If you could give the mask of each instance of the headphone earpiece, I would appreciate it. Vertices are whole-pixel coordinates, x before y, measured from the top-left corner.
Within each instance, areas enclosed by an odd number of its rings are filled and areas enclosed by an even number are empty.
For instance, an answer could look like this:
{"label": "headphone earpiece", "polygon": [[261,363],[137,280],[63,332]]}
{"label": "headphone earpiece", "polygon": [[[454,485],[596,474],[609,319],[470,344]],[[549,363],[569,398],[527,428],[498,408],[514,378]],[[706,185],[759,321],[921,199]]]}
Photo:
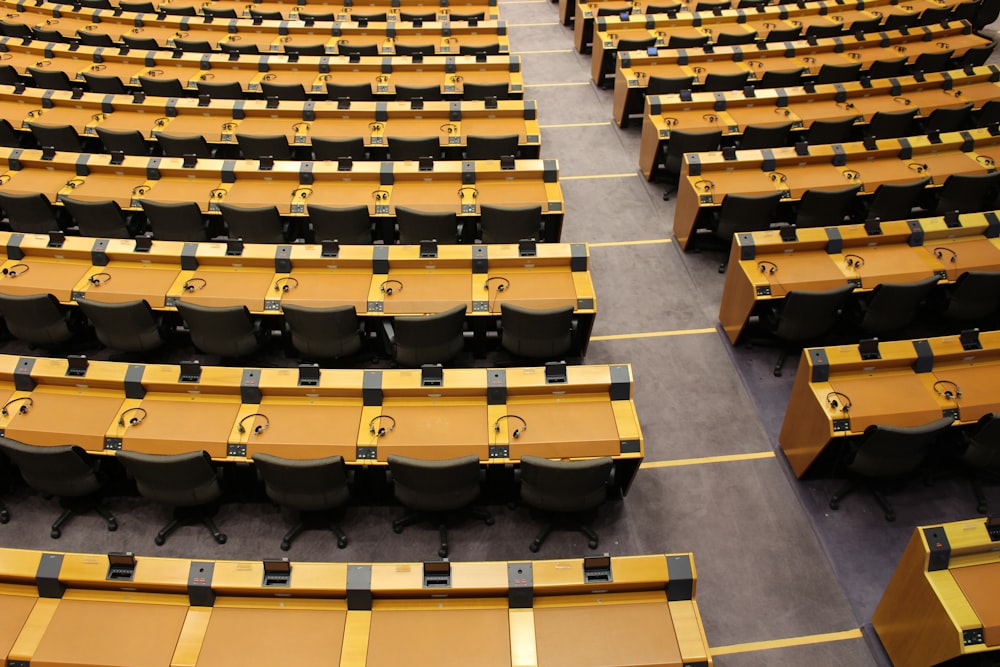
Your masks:
{"label": "headphone earpiece", "polygon": [[385,427],[380,427],[377,433],[378,437],[381,437],[385,435],[386,431]]}
{"label": "headphone earpiece", "polygon": [[22,415],[27,413],[28,411],[28,406],[23,404],[19,407],[18,412]]}
{"label": "headphone earpiece", "polygon": [[520,429],[515,429],[512,433],[512,438],[517,439],[519,438],[520,434]]}

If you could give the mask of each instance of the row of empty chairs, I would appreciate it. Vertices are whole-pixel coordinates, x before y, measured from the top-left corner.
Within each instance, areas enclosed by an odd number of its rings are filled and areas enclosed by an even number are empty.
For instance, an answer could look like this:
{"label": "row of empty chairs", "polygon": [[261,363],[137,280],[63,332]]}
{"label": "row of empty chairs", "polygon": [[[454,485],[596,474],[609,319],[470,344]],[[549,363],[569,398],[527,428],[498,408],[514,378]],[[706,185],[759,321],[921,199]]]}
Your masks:
{"label": "row of empty chairs", "polygon": [[[330,2],[310,3],[306,1],[260,0],[249,5],[241,0],[210,0],[192,5],[185,5],[180,2],[175,6],[173,2],[155,3],[139,0],[135,2],[113,0],[80,0],[69,4],[82,9],[112,10],[116,13],[148,13],[178,16],[215,15],[232,10],[240,16],[246,18],[256,18],[255,13],[263,18],[280,12],[282,18],[294,20],[303,14],[325,21],[350,20],[356,11],[361,18],[375,22],[382,13],[386,15],[384,20],[432,20],[422,18],[431,13],[444,20],[453,13],[459,16],[477,16],[485,13],[489,19],[496,19],[498,12],[496,0],[463,0],[436,7],[429,7],[424,0],[367,0],[362,4],[346,0],[342,3]],[[335,18],[324,18],[332,13]]]}

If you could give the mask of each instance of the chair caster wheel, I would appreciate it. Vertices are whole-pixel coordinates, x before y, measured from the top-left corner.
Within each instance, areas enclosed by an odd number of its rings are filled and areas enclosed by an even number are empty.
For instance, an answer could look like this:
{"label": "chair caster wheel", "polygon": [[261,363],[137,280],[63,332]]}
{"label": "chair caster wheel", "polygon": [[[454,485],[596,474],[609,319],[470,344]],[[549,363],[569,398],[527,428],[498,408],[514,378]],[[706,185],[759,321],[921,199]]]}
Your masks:
{"label": "chair caster wheel", "polygon": [[158,546],[162,546],[165,542],[165,538],[159,535],[154,538],[154,543]]}
{"label": "chair caster wheel", "polygon": [[286,551],[290,550],[291,545],[290,543],[286,541],[282,541],[280,545],[281,550]]}
{"label": "chair caster wheel", "polygon": [[448,556],[448,549],[444,548],[440,549],[439,548],[438,554],[440,558],[447,558]]}
{"label": "chair caster wheel", "polygon": [[669,201],[670,197],[669,194],[665,193],[662,196],[663,201]]}
{"label": "chair caster wheel", "polygon": [[782,377],[783,371],[781,370],[777,369],[773,371],[773,376],[776,377]]}
{"label": "chair caster wheel", "polygon": [[[977,506],[977,512],[980,514],[986,514],[988,511],[988,507],[986,503],[982,503]],[[0,523],[5,523],[5,520],[0,520]]]}
{"label": "chair caster wheel", "polygon": [[534,542],[529,546],[529,550],[534,553],[538,552],[540,548],[540,544]]}
{"label": "chair caster wheel", "polygon": [[896,516],[894,512],[886,512],[885,515],[885,519],[890,522],[894,522],[896,520]]}
{"label": "chair caster wheel", "polygon": [[221,545],[226,543],[227,539],[226,535],[220,533],[214,536],[217,543]]}
{"label": "chair caster wheel", "polygon": [[487,526],[491,526],[495,524],[495,518],[491,516],[491,517],[486,518],[484,521]]}
{"label": "chair caster wheel", "polygon": [[50,537],[53,539],[59,539],[61,536],[61,531],[58,529],[53,529],[50,533]]}
{"label": "chair caster wheel", "polygon": [[590,549],[596,549],[598,546],[598,540],[588,540],[588,545]]}
{"label": "chair caster wheel", "polygon": [[337,540],[337,544],[338,548],[342,549],[347,547],[349,542],[347,537],[344,537]]}
{"label": "chair caster wheel", "polygon": [[0,514],[0,524],[5,524],[9,522],[10,518],[9,514],[5,511],[1,513]]}
{"label": "chair caster wheel", "polygon": [[399,534],[403,533],[403,526],[394,524],[393,529],[394,533]]}
{"label": "chair caster wheel", "polygon": [[835,499],[831,499],[829,503],[829,506],[831,510],[838,510],[839,508],[839,500]]}
{"label": "chair caster wheel", "polygon": [[116,521],[111,521],[109,522],[108,523],[107,528],[109,532],[113,532],[117,530],[118,526],[118,525]]}

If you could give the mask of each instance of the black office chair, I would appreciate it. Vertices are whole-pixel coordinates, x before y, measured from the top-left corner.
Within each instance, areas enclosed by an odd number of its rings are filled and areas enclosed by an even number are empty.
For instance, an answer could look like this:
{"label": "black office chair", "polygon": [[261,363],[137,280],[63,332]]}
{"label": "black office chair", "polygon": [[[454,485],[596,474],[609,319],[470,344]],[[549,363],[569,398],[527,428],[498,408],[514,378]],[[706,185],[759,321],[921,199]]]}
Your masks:
{"label": "black office chair", "polygon": [[895,521],[895,512],[881,489],[876,486],[875,480],[901,478],[914,473],[923,462],[929,449],[951,426],[954,417],[944,417],[920,426],[903,427],[875,424],[867,427],[859,442],[851,444],[847,469],[849,476],[847,482],[833,494],[829,502],[830,509],[839,510],[840,502],[860,484],[864,484],[870,489],[883,511],[887,521]]}
{"label": "black office chair", "polygon": [[265,81],[260,83],[264,98],[276,98],[283,101],[305,101],[307,97],[305,90],[302,84],[298,83],[285,84],[268,82]]}
{"label": "black office chair", "polygon": [[243,159],[260,159],[264,157],[269,157],[279,160],[291,159],[292,155],[288,140],[285,134],[271,135],[251,135],[236,133],[237,140]]}
{"label": "black office chair", "polygon": [[401,366],[414,368],[426,364],[446,363],[459,354],[464,346],[464,326],[466,306],[462,304],[442,312],[430,315],[394,318],[388,333],[388,341],[394,361]]}
{"label": "black office chair", "polygon": [[45,195],[40,193],[26,194],[13,194],[0,192],[0,205],[7,216],[9,225],[14,232],[37,234],[43,234],[53,231],[58,231],[62,227],[59,221],[55,210]]}
{"label": "black office chair", "polygon": [[10,65],[0,65],[0,83],[7,85],[16,85],[23,82],[18,74],[17,70]]}
{"label": "black office chair", "polygon": [[443,96],[440,87],[435,85],[429,86],[396,85],[395,87],[397,100],[411,100],[415,98],[420,98],[426,101],[439,101],[443,100]]}
{"label": "black office chair", "polygon": [[975,30],[981,31],[987,26],[995,22],[1000,14],[1000,3],[993,0],[979,3],[975,14],[970,22]]}
{"label": "black office chair", "polygon": [[203,15],[215,19],[234,19],[239,18],[234,8],[212,8],[203,6],[202,11]]}
{"label": "black office chair", "polygon": [[700,47],[706,45],[709,40],[709,35],[693,36],[689,36],[673,34],[668,37],[667,49],[688,49]]}
{"label": "black office chair", "polygon": [[988,127],[995,123],[1000,123],[1000,101],[996,100],[990,100],[984,104],[976,115],[976,120],[975,122],[977,127]]}
{"label": "black office chair", "polygon": [[33,67],[27,67],[27,72],[33,83],[34,87],[38,88],[56,90],[71,90],[73,85],[66,73],[60,70],[46,70]]}
{"label": "black office chair", "polygon": [[62,201],[78,228],[81,236],[110,239],[115,238],[130,238],[134,236],[131,226],[131,217],[127,218],[116,201],[112,200],[96,201],[92,202],[74,199],[70,197],[64,197]]}
{"label": "black office chair", "polygon": [[118,527],[115,517],[100,504],[99,494],[106,482],[106,477],[101,471],[96,461],[88,456],[83,449],[75,445],[45,446],[31,445],[0,436],[0,449],[17,467],[26,484],[46,496],[57,496],[64,510],[52,525],[50,535],[54,539],[59,539],[64,524],[74,516],[93,511],[103,518],[109,531],[115,531]]}
{"label": "black office chair", "polygon": [[853,117],[830,121],[824,120],[813,120],[806,135],[806,140],[810,145],[837,144],[851,141],[855,121]]}
{"label": "black office chair", "polygon": [[855,325],[868,335],[884,338],[903,330],[914,321],[923,303],[939,280],[936,275],[927,278],[907,283],[880,283],[871,292],[855,294],[850,309]]}
{"label": "black office chair", "polygon": [[[732,243],[734,234],[768,230],[776,220],[778,207],[783,193],[775,192],[762,195],[750,195],[728,194],[724,196],[717,218],[711,226],[712,235],[722,243],[723,249],[727,256]],[[719,265],[719,272],[726,271],[726,262]]]}
{"label": "black office chair", "polygon": [[142,496],[154,502],[174,507],[174,518],[157,533],[154,542],[159,546],[164,544],[168,536],[180,526],[201,523],[206,527],[218,544],[225,544],[227,537],[220,532],[211,518],[217,509],[217,501],[222,497],[222,490],[217,473],[207,452],[194,452],[172,455],[157,455],[122,450],[116,453],[116,458],[135,481],[139,492]]}
{"label": "black office chair", "polygon": [[[128,48],[138,50],[160,50],[161,47],[156,39],[147,37],[140,38],[127,35],[122,35],[121,39]],[[142,77],[140,77],[140,83],[141,81]]]}
{"label": "black office chair", "polygon": [[136,13],[156,13],[156,8],[152,2],[144,1],[140,1],[132,2],[120,0],[117,4],[120,9],[125,12]]}
{"label": "black office chair", "polygon": [[39,147],[51,147],[58,151],[85,152],[83,139],[71,125],[60,125],[56,126],[44,125],[28,121],[27,125],[36,141]]}
{"label": "black office chair", "polygon": [[884,19],[882,26],[882,31],[893,31],[912,27],[916,25],[920,22],[920,15],[916,12],[910,13],[894,13],[887,15]]}
{"label": "black office chair", "polygon": [[[387,22],[388,16],[386,12],[364,13],[352,12],[350,17],[352,21],[357,22],[366,21],[370,23],[382,23]],[[454,13],[451,16],[451,20],[459,20]]]}
{"label": "black office chair", "polygon": [[834,226],[844,224],[850,210],[857,203],[857,196],[862,188],[861,184],[832,190],[822,189],[811,189],[806,191],[800,199],[795,216],[795,223],[798,228]]}
{"label": "black office chair", "polygon": [[442,244],[452,244],[457,242],[460,237],[457,214],[453,212],[425,212],[397,206],[396,213],[399,242],[403,244],[417,244],[421,242],[434,240]]}
{"label": "black office chair", "polygon": [[246,357],[255,353],[261,346],[264,336],[259,324],[251,316],[246,306],[217,307],[199,305],[180,301],[175,306],[188,327],[193,345],[204,353],[216,355],[228,359]]}
{"label": "black office chair", "polygon": [[756,40],[758,36],[756,32],[720,32],[715,39],[715,46],[732,46],[753,44]]}
{"label": "black office chair", "polygon": [[15,132],[8,120],[0,118],[0,146],[15,148],[20,148],[22,144],[21,138],[18,133]]}
{"label": "black office chair", "polygon": [[[176,78],[154,78],[147,76],[138,76],[141,89],[147,96],[154,97],[181,98],[186,96],[184,88],[180,81]],[[140,49],[144,48],[139,46],[134,46],[131,48]]]}
{"label": "black office chair", "polygon": [[244,94],[242,89],[240,83],[234,81],[228,82],[212,83],[199,81],[197,84],[198,95],[208,95],[210,99],[240,100],[244,98]]}
{"label": "black office chair", "polygon": [[172,157],[183,157],[187,155],[192,155],[198,158],[212,158],[215,152],[211,149],[203,136],[197,135],[185,136],[161,133],[157,134],[157,140],[165,156]]}
{"label": "black office chair", "polygon": [[841,24],[832,25],[822,25],[815,24],[807,26],[805,33],[805,38],[814,37],[820,39],[825,39],[840,36],[844,30]]}
{"label": "black office chair", "polygon": [[332,360],[350,356],[361,351],[363,343],[363,329],[354,306],[347,306],[316,308],[284,303],[282,310],[291,345],[302,357],[312,360]]}
{"label": "black office chair", "polygon": [[826,63],[820,67],[819,73],[815,77],[815,84],[825,84],[842,83],[850,81],[857,81],[860,77],[861,63],[855,63],[839,65]]}
{"label": "black office chair", "polygon": [[775,43],[794,41],[800,39],[801,33],[801,27],[799,27],[772,29],[767,33],[766,42]]}
{"label": "black office chair", "polygon": [[876,189],[864,213],[864,219],[869,220],[879,219],[884,221],[905,219],[909,217],[931,181],[928,177],[911,182],[895,184],[887,183],[879,185]]}
{"label": "black office chair", "polygon": [[248,243],[284,243],[286,239],[286,231],[276,206],[252,207],[244,207],[222,203],[218,206],[228,230],[228,237],[234,239],[241,239]]}
{"label": "black office chair", "polygon": [[940,7],[930,7],[922,11],[919,16],[918,25],[924,25],[931,26],[952,20],[952,15],[953,7],[949,6],[942,6]]}
{"label": "black office chair", "polygon": [[338,55],[378,56],[381,52],[380,45],[372,43],[368,44],[354,43],[343,43],[338,45]]}
{"label": "black office chair", "polygon": [[332,22],[337,20],[335,13],[323,13],[301,12],[299,14],[299,20],[305,21],[322,22]]}
{"label": "black office chair", "polygon": [[747,125],[738,141],[737,147],[742,150],[779,147],[787,145],[793,126],[792,122],[775,125]]}
{"label": "black office chair", "polygon": [[421,460],[395,455],[389,455],[388,462],[395,498],[411,512],[391,522],[395,533],[400,534],[405,527],[424,520],[430,520],[438,526],[440,538],[439,556],[444,559],[449,555],[448,523],[461,516],[471,516],[482,520],[488,525],[493,525],[494,519],[487,510],[470,506],[480,494],[480,459],[475,455],[443,460]]}
{"label": "black office chair", "polygon": [[472,45],[462,44],[459,45],[459,51],[460,55],[475,55],[479,54],[490,55],[499,55],[500,51],[500,45],[497,41],[487,44]]}
{"label": "black office chair", "polygon": [[466,140],[466,158],[470,160],[496,160],[504,156],[517,156],[519,151],[519,135],[513,134],[511,135],[485,136],[469,135]]}
{"label": "black office chair", "polygon": [[485,20],[485,12],[465,13],[460,13],[452,11],[449,16],[452,22],[461,21],[466,22],[475,20],[477,21],[481,21]]}
{"label": "black office chair", "polygon": [[973,325],[977,325],[996,313],[1000,308],[1000,271],[967,271],[959,275],[954,284],[949,286],[943,286],[930,296],[929,303],[932,311],[944,319]]}
{"label": "black office chair", "polygon": [[97,75],[85,72],[83,76],[89,90],[94,93],[113,94],[126,94],[126,89],[120,78],[116,76]]}
{"label": "black office chair", "polygon": [[542,219],[541,206],[525,207],[505,207],[490,205],[481,205],[480,236],[482,242],[487,244],[506,243],[515,243],[521,240],[530,239],[542,239]]}
{"label": "black office chair", "polygon": [[436,13],[432,12],[411,12],[401,11],[399,14],[399,21],[413,22],[416,21],[432,22],[436,20]]}
{"label": "black office chair", "polygon": [[[712,130],[701,132],[690,132],[679,130],[672,130],[664,152],[664,170],[668,183],[674,184],[678,182],[682,170],[684,153],[691,152],[705,152],[718,150],[722,139],[722,130]],[[664,194],[664,199],[668,199],[669,191]]]}
{"label": "black office chair", "polygon": [[345,548],[349,540],[338,524],[331,519],[331,512],[346,505],[350,499],[347,471],[342,456],[337,456],[308,460],[294,460],[256,452],[252,459],[264,482],[267,496],[277,504],[300,512],[298,523],[283,537],[280,548],[288,552],[292,543],[302,532],[312,529],[330,530],[336,535],[338,548]]}
{"label": "black office chair", "polygon": [[390,160],[418,160],[424,157],[430,157],[436,159],[441,156],[440,140],[436,137],[411,138],[388,136],[387,141]]}
{"label": "black office chair", "polygon": [[943,132],[953,132],[965,129],[972,116],[973,102],[958,107],[938,108],[933,110],[923,121],[922,133],[930,133],[934,131]]}
{"label": "black office chair", "polygon": [[316,44],[300,44],[296,45],[290,44],[285,44],[283,48],[286,54],[296,54],[302,56],[322,56],[326,55],[326,45],[323,43],[318,43]]}
{"label": "black office chair", "polygon": [[141,132],[137,130],[109,130],[97,126],[96,131],[102,143],[106,152],[121,152],[127,155],[148,156],[151,152],[150,146],[145,141]]}
{"label": "black office chair", "polygon": [[852,22],[850,24],[847,31],[850,34],[856,34],[860,33],[865,34],[881,30],[881,18],[876,17],[869,19],[859,19]]}
{"label": "black office chair", "polygon": [[70,343],[82,329],[72,310],[64,309],[52,294],[20,295],[9,295],[0,293],[0,311],[7,329],[15,337],[32,347],[53,348],[63,347]]}
{"label": "black office chair", "polygon": [[575,461],[547,459],[523,454],[520,459],[520,498],[522,502],[547,514],[550,520],[538,534],[528,548],[533,552],[538,552],[542,544],[551,532],[558,527],[580,532],[586,536],[590,549],[596,549],[599,543],[599,537],[585,521],[607,498],[613,463],[611,457],[605,457]]}
{"label": "black office chair", "polygon": [[831,331],[838,321],[842,307],[854,289],[853,285],[844,285],[828,290],[811,291],[791,290],[786,294],[785,298],[771,304],[762,317],[762,321],[767,331],[782,343],[782,351],[773,369],[773,374],[780,377],[785,362],[792,349],[798,349],[801,344],[817,340]]}
{"label": "black office chair", "polygon": [[989,45],[969,48],[957,63],[958,68],[964,69],[970,67],[977,67],[985,65],[987,61],[992,54],[995,47],[994,43]]}
{"label": "black office chair", "polygon": [[680,77],[664,77],[649,75],[647,83],[646,96],[655,95],[676,94],[683,90],[691,90],[695,78],[690,76]]}
{"label": "black office chair", "polygon": [[741,72],[724,74],[709,72],[706,77],[702,87],[702,91],[707,92],[721,92],[737,90],[741,90],[748,84],[749,72]]}
{"label": "black office chair", "polygon": [[107,347],[127,353],[145,353],[160,349],[167,341],[167,327],[160,316],[154,314],[148,302],[141,300],[113,303],[96,301],[91,299],[79,299],[78,304],[81,311],[91,323],[101,344]]}
{"label": "black office chair", "polygon": [[368,159],[363,137],[334,138],[312,137],[311,142],[315,160],[337,160],[341,158],[351,158],[355,160],[363,160]]}
{"label": "black office chair", "polygon": [[771,70],[765,71],[759,82],[759,87],[764,88],[786,88],[801,85],[805,71],[804,67],[790,70]]}
{"label": "black office chair", "polygon": [[713,12],[725,10],[731,8],[731,4],[730,0],[700,0],[695,7],[695,12],[702,12],[704,11]]}
{"label": "black office chair", "polygon": [[661,5],[647,5],[645,11],[646,15],[659,14],[664,14],[680,12],[682,9],[682,5],[678,3],[679,4]]}
{"label": "black office chair", "polygon": [[363,205],[344,208],[338,208],[309,204],[307,208],[311,232],[311,242],[317,242],[328,240],[334,240],[346,244],[354,244],[369,245],[373,242],[372,225],[367,206]]}
{"label": "black office chair", "polygon": [[271,11],[261,10],[250,8],[250,15],[252,19],[269,20],[280,21],[285,19],[284,15],[279,11]]}
{"label": "black office chair", "polygon": [[209,240],[207,224],[197,204],[193,202],[167,203],[152,201],[144,199],[140,201],[154,238],[160,240],[199,242]]}
{"label": "black office chair", "polygon": [[872,79],[877,79],[904,76],[906,69],[907,57],[903,57],[894,59],[876,60],[864,73]]}
{"label": "black office chair", "polygon": [[541,360],[554,360],[565,356],[572,348],[575,336],[572,306],[543,309],[528,308],[501,302],[501,319],[498,327],[502,348],[517,357]]}
{"label": "black office chair", "polygon": [[881,111],[876,112],[871,118],[868,125],[864,130],[865,136],[879,139],[888,139],[911,136],[916,133],[917,128],[916,117],[918,109],[891,112]]}
{"label": "black office chair", "polygon": [[988,502],[983,489],[983,479],[989,479],[995,482],[1000,480],[1000,414],[988,413],[981,417],[973,427],[964,433],[964,447],[959,457],[959,462],[966,468],[977,502],[977,511],[983,515],[989,512]]}
{"label": "black office chair", "polygon": [[416,54],[431,55],[435,55],[435,48],[433,44],[407,45],[409,44],[395,43],[395,54],[398,56],[411,56]]}
{"label": "black office chair", "polygon": [[178,38],[174,39],[175,48],[187,53],[211,53],[213,50],[211,43],[204,40],[189,40]]}
{"label": "black office chair", "polygon": [[990,209],[1000,187],[1000,172],[994,171],[977,174],[953,174],[948,176],[943,185],[937,192],[937,199],[935,209],[935,215],[941,215],[954,211],[965,213],[982,211]]}
{"label": "black office chair", "polygon": [[4,36],[16,38],[32,38],[32,31],[30,27],[22,23],[9,23],[4,21],[0,21],[0,31]]}
{"label": "black office chair", "polygon": [[498,100],[510,100],[509,87],[507,83],[481,83],[469,82],[463,84],[463,90],[462,99],[467,100],[484,100],[489,97],[494,97]]}
{"label": "black office chair", "polygon": [[924,72],[922,73],[938,72],[946,70],[951,67],[951,61],[954,54],[954,50],[947,50],[947,51],[931,53],[927,52],[919,54],[910,68],[911,73]]}
{"label": "black office chair", "polygon": [[157,9],[161,12],[170,16],[196,16],[197,12],[196,8],[192,6],[181,6],[175,7],[168,5],[162,5]]}
{"label": "black office chair", "polygon": [[372,87],[370,83],[342,84],[328,81],[326,84],[328,99],[335,101],[344,98],[354,101],[372,101],[374,98]]}
{"label": "black office chair", "polygon": [[[973,23],[982,3],[975,0],[967,0],[951,6],[951,20],[956,21],[965,20]],[[997,5],[994,1],[992,4]]]}

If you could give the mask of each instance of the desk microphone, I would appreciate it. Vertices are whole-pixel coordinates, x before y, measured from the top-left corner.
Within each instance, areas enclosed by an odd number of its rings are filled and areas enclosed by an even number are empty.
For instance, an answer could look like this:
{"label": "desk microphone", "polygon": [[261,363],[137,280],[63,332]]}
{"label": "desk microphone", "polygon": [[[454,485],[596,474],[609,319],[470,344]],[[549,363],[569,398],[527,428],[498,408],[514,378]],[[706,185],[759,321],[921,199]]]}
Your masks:
{"label": "desk microphone", "polygon": [[15,403],[21,402],[22,403],[18,408],[17,413],[22,415],[27,413],[32,406],[33,408],[33,399],[30,397],[18,397],[20,398],[15,398],[8,401],[0,409],[0,415],[5,417],[10,415],[8,407]]}
{"label": "desk microphone", "polygon": [[[403,285],[400,281],[391,279],[383,281],[380,285],[380,291],[387,296],[391,296],[394,291],[403,291]],[[388,285],[395,285],[395,288]]]}
{"label": "desk microphone", "polygon": [[[298,288],[299,282],[297,278],[291,276],[287,276],[278,279],[273,286],[275,291],[287,292],[291,289]],[[292,284],[288,285],[290,281]]]}
{"label": "desk microphone", "polygon": [[[387,432],[391,432],[396,427],[396,421],[391,415],[378,415],[369,420],[369,433],[380,437],[384,436]],[[387,419],[391,421],[391,424],[387,431],[385,427],[382,427],[380,420]],[[379,427],[376,431],[375,425],[375,421],[379,421]]]}
{"label": "desk microphone", "polygon": [[207,286],[207,281],[202,278],[195,277],[187,280],[183,283],[183,289],[187,292],[191,292],[202,289]]}
{"label": "desk microphone", "polygon": [[14,265],[9,268],[3,268],[1,273],[6,276],[13,278],[17,277],[17,275],[22,274],[28,271],[29,269],[28,265],[21,263],[19,263]]}
{"label": "desk microphone", "polygon": [[122,427],[126,427],[125,416],[128,414],[135,412],[141,412],[141,416],[131,417],[128,421],[128,426],[136,426],[142,423],[147,416],[147,411],[141,407],[136,407],[125,410],[121,414],[117,424]]}
{"label": "desk microphone", "polygon": [[[949,400],[956,400],[962,397],[962,392],[958,384],[949,380],[939,380],[934,383],[933,388],[936,393]],[[942,391],[938,386],[947,386],[952,388]]]}
{"label": "desk microphone", "polygon": [[238,422],[237,432],[241,434],[247,432],[244,424],[247,420],[258,417],[262,417],[265,421],[265,423],[254,426],[253,431],[253,435],[261,435],[270,425],[269,419],[264,413],[253,413],[248,415],[247,415]]}
{"label": "desk microphone", "polygon": [[101,286],[111,280],[111,275],[105,272],[101,272],[93,275],[88,278],[88,282],[97,287]]}
{"label": "desk microphone", "polygon": [[513,439],[518,439],[523,431],[526,431],[528,427],[526,421],[521,416],[513,414],[508,414],[498,417],[494,424],[494,433],[500,433],[500,422],[503,420],[515,419],[521,422],[521,428],[513,430],[511,434]]}

